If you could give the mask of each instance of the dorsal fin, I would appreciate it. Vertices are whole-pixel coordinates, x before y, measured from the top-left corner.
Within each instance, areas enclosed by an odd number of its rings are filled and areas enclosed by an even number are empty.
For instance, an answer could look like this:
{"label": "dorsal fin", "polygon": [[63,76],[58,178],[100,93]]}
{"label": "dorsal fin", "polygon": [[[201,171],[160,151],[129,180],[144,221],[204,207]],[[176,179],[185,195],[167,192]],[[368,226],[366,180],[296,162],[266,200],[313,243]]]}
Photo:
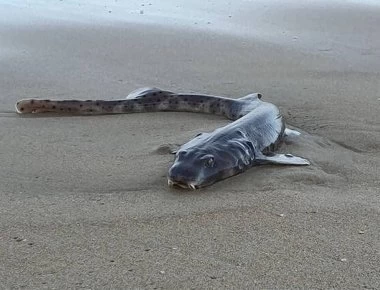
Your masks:
{"label": "dorsal fin", "polygon": [[262,95],[259,93],[252,93],[250,94],[249,94],[240,98],[237,99],[240,100],[244,100],[253,101],[259,99],[261,99]]}
{"label": "dorsal fin", "polygon": [[161,89],[153,87],[142,87],[144,88],[140,88],[133,91],[125,98],[128,99],[137,99],[142,97],[149,93],[159,92],[163,91]]}
{"label": "dorsal fin", "polygon": [[250,94],[245,96],[237,99],[242,105],[240,106],[240,110],[238,115],[243,116],[249,113],[259,106],[263,103],[260,99],[261,99],[261,94],[257,93],[252,93]]}

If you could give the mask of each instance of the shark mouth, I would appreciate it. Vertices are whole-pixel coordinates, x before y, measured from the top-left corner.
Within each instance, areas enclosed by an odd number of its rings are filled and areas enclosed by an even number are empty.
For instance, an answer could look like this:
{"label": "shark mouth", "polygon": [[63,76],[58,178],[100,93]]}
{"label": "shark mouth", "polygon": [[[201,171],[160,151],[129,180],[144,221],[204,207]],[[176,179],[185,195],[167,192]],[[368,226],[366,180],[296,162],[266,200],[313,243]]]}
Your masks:
{"label": "shark mouth", "polygon": [[184,189],[188,189],[195,190],[199,187],[193,183],[185,183],[174,181],[170,179],[168,179],[168,186],[171,187],[179,187]]}

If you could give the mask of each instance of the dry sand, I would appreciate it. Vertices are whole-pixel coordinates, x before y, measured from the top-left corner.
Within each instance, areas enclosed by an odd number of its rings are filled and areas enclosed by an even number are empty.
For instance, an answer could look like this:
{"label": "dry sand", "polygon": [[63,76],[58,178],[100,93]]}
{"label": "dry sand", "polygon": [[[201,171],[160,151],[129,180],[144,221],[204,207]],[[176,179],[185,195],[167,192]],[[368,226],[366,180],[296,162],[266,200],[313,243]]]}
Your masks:
{"label": "dry sand", "polygon": [[[72,289],[77,288],[145,288],[150,289],[199,288],[380,288],[380,196],[379,192],[380,138],[380,51],[370,41],[360,44],[363,52],[348,50],[356,61],[352,64],[349,57],[342,60],[334,51],[309,51],[247,38],[145,25],[83,25],[65,23],[61,25],[0,26],[0,121],[0,288]],[[281,151],[305,156],[313,162],[308,168],[267,166],[254,169],[196,192],[168,189],[165,174],[174,157],[157,154],[155,149],[164,144],[185,142],[201,131],[210,131],[228,122],[216,116],[182,113],[159,113],[85,117],[36,116],[23,118],[15,114],[13,107],[17,99],[35,97],[98,99],[121,98],[140,86],[154,86],[180,92],[195,92],[238,97],[251,92],[262,92],[265,100],[278,104],[290,125],[300,129],[304,134],[284,145]],[[355,65],[361,56],[366,68]]]}

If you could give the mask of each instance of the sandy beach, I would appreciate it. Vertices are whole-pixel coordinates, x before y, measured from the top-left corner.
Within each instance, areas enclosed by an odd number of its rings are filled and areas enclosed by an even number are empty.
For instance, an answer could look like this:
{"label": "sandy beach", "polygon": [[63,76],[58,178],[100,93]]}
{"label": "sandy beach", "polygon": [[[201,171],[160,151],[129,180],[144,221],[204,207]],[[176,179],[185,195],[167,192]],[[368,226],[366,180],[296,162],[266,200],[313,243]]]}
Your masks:
{"label": "sandy beach", "polygon": [[[145,3],[133,1],[133,8],[117,6],[110,8],[99,0],[94,1],[97,5],[71,13],[71,1],[63,3],[66,14],[60,14],[60,8],[36,0],[34,6],[9,0],[0,5],[0,77],[0,289],[7,289],[277,289],[380,289],[380,6],[352,1],[302,5],[292,1],[278,7],[278,1],[257,2],[245,1],[228,7],[210,0],[206,7],[175,14],[187,7],[161,6],[155,1]],[[186,113],[155,113],[100,116],[20,116],[15,113],[14,104],[21,98],[82,99],[121,99],[138,87],[154,86],[177,92],[197,92],[238,98],[252,92],[261,92],[264,99],[279,106],[289,126],[302,131],[301,137],[289,139],[280,151],[306,157],[313,163],[307,167],[262,166],[195,192],[168,188],[166,175],[174,156],[160,153],[157,149],[167,144],[183,144],[200,132],[209,132],[230,122],[218,116]],[[123,21],[123,11],[130,11],[128,21]],[[251,23],[250,16],[259,14]]]}

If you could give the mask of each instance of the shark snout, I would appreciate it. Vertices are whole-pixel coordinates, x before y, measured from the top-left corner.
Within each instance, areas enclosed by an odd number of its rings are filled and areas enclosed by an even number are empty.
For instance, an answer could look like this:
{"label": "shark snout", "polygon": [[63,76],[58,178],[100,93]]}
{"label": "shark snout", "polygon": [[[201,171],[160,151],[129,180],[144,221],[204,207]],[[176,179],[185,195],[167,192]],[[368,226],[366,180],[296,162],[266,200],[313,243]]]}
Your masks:
{"label": "shark snout", "polygon": [[194,190],[198,187],[197,185],[196,178],[193,171],[189,168],[184,168],[175,164],[170,169],[168,173],[168,185],[171,186],[178,186],[182,188],[189,188]]}

